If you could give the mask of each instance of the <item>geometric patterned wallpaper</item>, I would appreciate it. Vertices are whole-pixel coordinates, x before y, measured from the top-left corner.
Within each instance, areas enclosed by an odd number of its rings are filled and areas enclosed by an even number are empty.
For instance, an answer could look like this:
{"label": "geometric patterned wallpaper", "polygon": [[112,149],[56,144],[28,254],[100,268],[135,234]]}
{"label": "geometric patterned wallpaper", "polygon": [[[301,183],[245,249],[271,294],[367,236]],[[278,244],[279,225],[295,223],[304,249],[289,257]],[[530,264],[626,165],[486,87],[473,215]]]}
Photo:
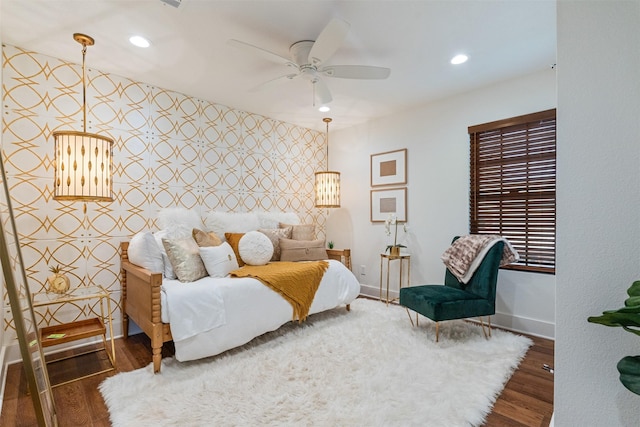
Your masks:
{"label": "geometric patterned wallpaper", "polygon": [[[92,69],[87,69],[87,132],[109,136],[115,141],[113,153],[113,203],[88,202],[85,214],[82,203],[53,201],[53,130],[82,130],[82,69],[79,65],[7,45],[2,46],[2,82],[3,88],[2,147],[9,188],[28,282],[32,292],[44,291],[49,266],[60,264],[66,267],[73,286],[98,283],[111,291],[114,320],[120,320],[119,244],[141,230],[157,230],[156,220],[158,209],[177,206],[197,210],[204,219],[211,210],[233,212],[264,211],[296,211],[304,223],[316,223],[319,238],[324,238],[325,210],[314,208],[313,191],[314,172],[326,168],[325,133],[296,126]],[[97,309],[90,305],[38,313],[40,324],[72,320]],[[11,315],[5,312],[4,329],[10,340],[15,335]],[[4,308],[10,307],[3,288]]]}

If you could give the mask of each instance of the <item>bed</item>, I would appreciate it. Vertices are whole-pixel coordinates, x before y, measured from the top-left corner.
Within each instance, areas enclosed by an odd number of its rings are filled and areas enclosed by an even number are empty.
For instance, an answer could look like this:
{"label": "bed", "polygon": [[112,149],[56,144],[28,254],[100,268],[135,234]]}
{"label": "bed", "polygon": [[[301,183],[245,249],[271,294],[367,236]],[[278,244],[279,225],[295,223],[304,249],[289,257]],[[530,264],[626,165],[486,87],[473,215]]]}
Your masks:
{"label": "bed", "polygon": [[[194,360],[218,354],[241,345],[262,334],[275,330],[292,319],[292,307],[286,300],[254,278],[222,278],[205,277],[189,285],[165,278],[162,272],[153,272],[130,262],[128,254],[129,242],[121,242],[121,272],[123,331],[124,337],[128,338],[129,320],[133,321],[151,339],[153,368],[155,373],[160,372],[162,347],[165,342],[174,341],[176,359],[180,361]],[[348,311],[350,302],[359,295],[360,285],[351,271],[351,257],[349,249],[337,250],[327,249],[329,266],[323,276],[308,314],[312,314],[345,305]],[[218,306],[223,308],[225,318],[221,321],[214,316],[209,316],[206,326],[199,321],[191,322],[199,326],[192,331],[190,326],[182,327],[180,339],[174,337],[178,325],[174,323],[174,330],[172,335],[171,318],[166,296],[177,290],[182,291],[188,288],[194,288],[196,293],[215,290]],[[205,301],[203,297],[194,297],[192,301]],[[203,311],[202,307],[190,311]]]}

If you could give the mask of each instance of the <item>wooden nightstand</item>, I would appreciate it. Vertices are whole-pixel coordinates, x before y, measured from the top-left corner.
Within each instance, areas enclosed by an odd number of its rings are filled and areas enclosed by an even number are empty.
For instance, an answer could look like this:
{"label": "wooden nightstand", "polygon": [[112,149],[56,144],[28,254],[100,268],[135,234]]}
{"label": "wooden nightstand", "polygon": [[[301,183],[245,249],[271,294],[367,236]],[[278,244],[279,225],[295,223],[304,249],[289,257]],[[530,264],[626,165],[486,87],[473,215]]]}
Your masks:
{"label": "wooden nightstand", "polygon": [[[57,309],[51,310],[47,309],[47,313],[52,316],[65,305],[72,305],[79,307],[78,303],[89,300],[98,300],[100,307],[100,317],[80,318],[81,314],[75,321],[56,324],[39,328],[40,339],[43,348],[101,335],[103,340],[104,347],[95,349],[63,358],[48,361],[47,364],[56,363],[70,358],[101,351],[105,351],[111,364],[110,368],[106,369],[56,384],[53,387],[65,384],[116,369],[116,362],[115,347],[112,322],[110,293],[100,286],[88,286],[71,289],[64,294],[42,292],[32,294],[33,308],[60,305]],[[110,347],[107,342],[107,327],[109,328]],[[106,302],[106,314],[105,311],[105,300]],[[85,310],[80,309],[81,313]]]}
{"label": "wooden nightstand", "polygon": [[330,260],[331,259],[337,260],[341,262],[351,271],[351,256],[350,249],[327,249],[327,254]]}

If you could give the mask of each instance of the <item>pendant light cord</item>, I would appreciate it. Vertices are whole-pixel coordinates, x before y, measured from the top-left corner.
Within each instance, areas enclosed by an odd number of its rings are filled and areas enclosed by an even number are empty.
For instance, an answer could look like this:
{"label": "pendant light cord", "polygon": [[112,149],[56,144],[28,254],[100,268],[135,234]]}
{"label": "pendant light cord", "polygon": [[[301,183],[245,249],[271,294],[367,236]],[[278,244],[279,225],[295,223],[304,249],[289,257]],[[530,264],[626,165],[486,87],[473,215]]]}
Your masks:
{"label": "pendant light cord", "polygon": [[329,123],[333,120],[330,118],[323,118],[323,120],[326,124],[326,148],[327,168],[327,172],[329,169]]}
{"label": "pendant light cord", "polygon": [[86,133],[87,124],[86,115],[86,71],[85,58],[87,49],[87,45],[83,41],[82,46],[83,46],[82,53],[82,74],[83,94],[82,98],[83,106],[83,132]]}

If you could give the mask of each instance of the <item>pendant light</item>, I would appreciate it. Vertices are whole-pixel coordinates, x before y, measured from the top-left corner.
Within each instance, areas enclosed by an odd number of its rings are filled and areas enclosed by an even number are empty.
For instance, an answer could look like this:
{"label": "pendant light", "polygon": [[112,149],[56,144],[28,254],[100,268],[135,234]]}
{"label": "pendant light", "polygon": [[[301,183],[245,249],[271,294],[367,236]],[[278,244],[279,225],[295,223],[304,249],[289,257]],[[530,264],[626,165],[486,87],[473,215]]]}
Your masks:
{"label": "pendant light", "polygon": [[[87,123],[86,110],[86,74],[85,57],[87,46],[94,46],[94,38],[83,34],[75,33],[72,38],[82,45],[82,93],[83,131],[53,131],[55,160],[54,200],[73,201],[113,201],[112,192],[112,161],[113,139],[106,137],[86,132]],[[86,213],[86,204],[84,209]]]}
{"label": "pendant light", "polygon": [[[340,172],[332,171],[321,171],[315,173],[315,207],[322,208],[340,208]],[[329,156],[329,123],[333,120],[330,118],[323,118],[323,120],[326,124],[327,170],[328,168]]]}

